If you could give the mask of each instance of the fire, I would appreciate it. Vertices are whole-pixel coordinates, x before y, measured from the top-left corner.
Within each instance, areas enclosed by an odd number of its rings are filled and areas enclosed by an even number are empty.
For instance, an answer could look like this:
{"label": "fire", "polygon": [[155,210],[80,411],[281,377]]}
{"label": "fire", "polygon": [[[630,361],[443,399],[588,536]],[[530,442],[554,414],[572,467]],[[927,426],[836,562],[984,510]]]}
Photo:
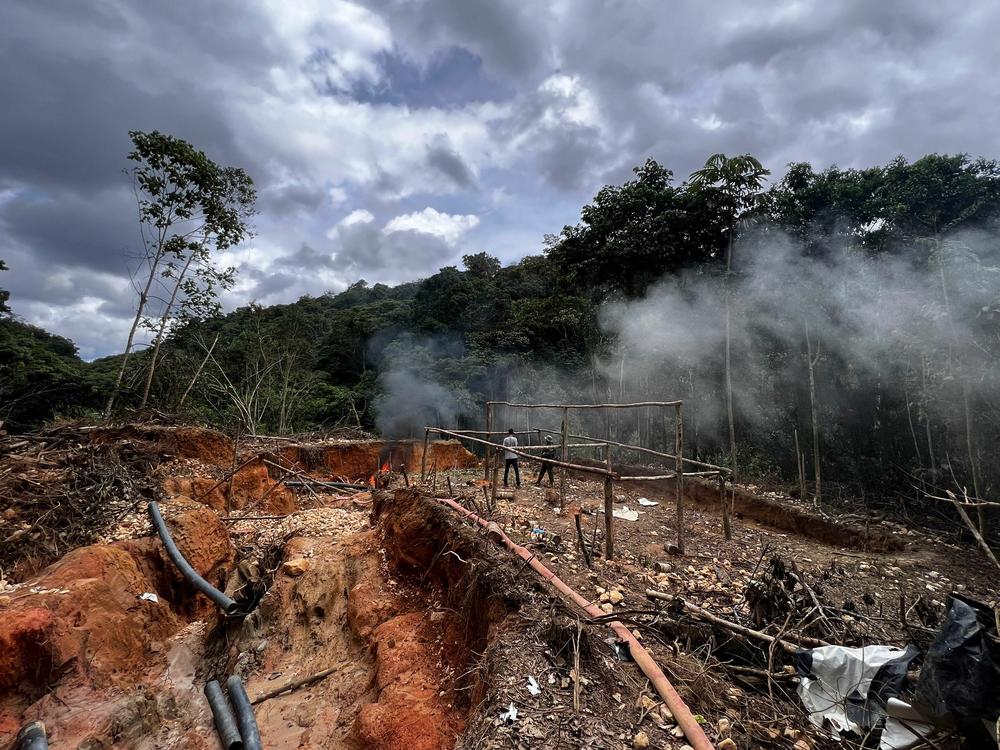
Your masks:
{"label": "fire", "polygon": [[[392,468],[389,459],[386,459],[379,469],[378,474],[379,478],[383,474],[392,472]],[[374,488],[377,486],[377,478],[376,474],[371,474],[367,481],[367,486]]]}

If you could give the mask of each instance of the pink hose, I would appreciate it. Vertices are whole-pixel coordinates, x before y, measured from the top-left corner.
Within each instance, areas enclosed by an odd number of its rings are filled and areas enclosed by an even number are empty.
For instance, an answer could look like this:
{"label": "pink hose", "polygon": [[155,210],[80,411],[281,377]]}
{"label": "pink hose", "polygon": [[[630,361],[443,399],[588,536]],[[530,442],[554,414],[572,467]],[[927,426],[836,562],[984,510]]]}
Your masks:
{"label": "pink hose", "polygon": [[[625,625],[618,620],[607,623],[620,639],[627,642],[633,659],[653,685],[683,731],[693,750],[714,750],[714,747],[684,702],[650,654],[639,642]],[[493,532],[499,535],[506,546],[530,564],[541,576],[561,593],[568,597],[589,615],[596,618],[602,617],[606,614],[592,603],[578,594],[544,565],[527,549],[515,543],[494,524]],[[489,522],[469,511],[453,500],[445,498],[435,498],[438,502],[443,503],[484,527],[489,527]]]}

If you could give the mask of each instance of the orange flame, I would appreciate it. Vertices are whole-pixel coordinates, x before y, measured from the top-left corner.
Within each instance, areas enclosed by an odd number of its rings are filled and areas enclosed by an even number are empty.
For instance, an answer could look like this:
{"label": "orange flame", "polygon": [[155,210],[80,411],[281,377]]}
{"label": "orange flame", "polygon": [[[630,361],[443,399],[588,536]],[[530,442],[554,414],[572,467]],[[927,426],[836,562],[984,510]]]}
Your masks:
{"label": "orange flame", "polygon": [[381,473],[386,473],[391,471],[391,466],[389,460],[387,459],[383,464],[380,470]]}

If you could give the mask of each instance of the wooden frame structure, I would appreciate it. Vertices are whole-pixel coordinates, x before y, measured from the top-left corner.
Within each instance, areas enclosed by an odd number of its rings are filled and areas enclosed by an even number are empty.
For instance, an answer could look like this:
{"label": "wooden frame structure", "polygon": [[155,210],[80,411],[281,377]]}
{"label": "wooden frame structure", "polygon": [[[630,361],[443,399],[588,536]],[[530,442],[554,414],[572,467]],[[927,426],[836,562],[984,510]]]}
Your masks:
{"label": "wooden frame structure", "polygon": [[[560,431],[541,428],[514,432],[515,436],[547,433],[560,436],[560,459],[544,459],[560,469],[560,508],[564,506],[567,470],[603,477],[604,483],[605,549],[606,560],[614,557],[614,517],[613,513],[614,481],[649,481],[674,479],[677,526],[677,548],[680,553],[684,553],[684,528],[683,481],[685,476],[714,476],[718,478],[725,537],[732,538],[724,478],[732,473],[729,469],[684,457],[683,401],[677,400],[598,404],[527,404],[504,401],[487,401],[485,407],[485,430],[452,430],[436,427],[425,427],[424,449],[421,465],[421,481],[425,477],[427,452],[430,435],[437,434],[485,446],[484,479],[492,481],[491,501],[495,506],[500,454],[504,450],[528,458],[538,458],[530,452],[547,446],[522,446],[507,448],[499,442],[492,442],[494,437],[509,434],[493,428],[494,407],[501,406],[518,409],[558,409],[563,413]],[[568,431],[570,410],[610,409],[659,408],[666,428],[673,411],[675,450],[673,454],[590,435],[572,434]],[[674,461],[674,471],[668,474],[648,476],[623,476],[613,470],[612,447],[619,448]],[[604,448],[603,467],[569,461],[569,449]],[[684,464],[706,470],[684,472]],[[585,442],[570,443],[570,438]]]}

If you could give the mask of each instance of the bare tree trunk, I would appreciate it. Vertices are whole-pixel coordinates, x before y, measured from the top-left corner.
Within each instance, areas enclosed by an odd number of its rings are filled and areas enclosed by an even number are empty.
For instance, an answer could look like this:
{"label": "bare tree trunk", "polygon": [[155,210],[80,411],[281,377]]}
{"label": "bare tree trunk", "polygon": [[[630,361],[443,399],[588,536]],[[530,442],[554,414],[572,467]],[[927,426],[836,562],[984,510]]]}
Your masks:
{"label": "bare tree trunk", "polygon": [[906,410],[909,427],[919,465],[923,468],[922,458],[916,433],[912,417],[910,400],[905,378],[904,379],[903,389],[904,391],[904,398],[906,405]]}
{"label": "bare tree trunk", "polygon": [[978,466],[973,445],[973,439],[972,418],[969,405],[969,391],[967,378],[963,375],[963,400],[965,423],[966,444],[973,485],[974,498],[980,499],[977,508],[977,521],[979,533],[985,536],[987,522],[985,509],[981,501],[978,476]]}
{"label": "bare tree trunk", "polygon": [[217,334],[211,346],[198,367],[190,383],[181,398],[178,404],[179,409],[184,403],[187,397],[197,381],[205,365],[211,356],[217,343],[219,338],[219,334]]}
{"label": "bare tree trunk", "polygon": [[157,363],[159,351],[167,324],[182,282],[194,258],[195,254],[191,251],[180,274],[176,281],[165,309],[161,318],[159,327],[154,341],[152,353],[140,407],[144,408],[147,403],[152,381]]}
{"label": "bare tree trunk", "polygon": [[797,427],[793,429],[798,477],[799,484],[800,500],[805,501],[807,495],[805,474],[804,457],[800,449]]}
{"label": "bare tree trunk", "polygon": [[110,418],[115,402],[120,391],[129,358],[131,354],[135,336],[148,300],[151,287],[156,276],[160,261],[163,256],[162,248],[163,240],[162,235],[157,243],[157,250],[151,257],[147,255],[149,263],[149,272],[144,286],[139,296],[139,302],[134,319],[131,326],[121,364],[117,374],[115,383],[105,407],[104,420]]}
{"label": "bare tree trunk", "polygon": [[730,444],[730,459],[734,483],[739,482],[739,475],[737,459],[737,446],[736,446],[731,374],[731,313],[728,286],[727,282],[726,298],[725,345],[725,379],[727,406],[729,440]]}
{"label": "bare tree trunk", "polygon": [[809,379],[810,403],[812,423],[815,491],[814,501],[816,506],[821,505],[821,465],[819,431],[819,425],[817,411],[817,404],[814,371],[819,359],[819,346],[817,342],[816,353],[814,357],[809,330],[808,322],[805,322],[805,332],[807,347],[807,358]]}
{"label": "bare tree trunk", "polygon": [[936,470],[936,463],[934,453],[929,410],[930,399],[928,393],[926,378],[928,366],[926,356],[922,356],[921,367],[921,379],[924,420],[929,458],[929,467],[932,471]]}
{"label": "bare tree trunk", "polygon": [[729,229],[725,283],[725,377],[731,469],[733,473],[732,478],[734,484],[739,481],[739,473],[737,457],[732,388],[731,353],[731,306],[730,302],[731,286],[730,279],[735,227],[731,221]]}

